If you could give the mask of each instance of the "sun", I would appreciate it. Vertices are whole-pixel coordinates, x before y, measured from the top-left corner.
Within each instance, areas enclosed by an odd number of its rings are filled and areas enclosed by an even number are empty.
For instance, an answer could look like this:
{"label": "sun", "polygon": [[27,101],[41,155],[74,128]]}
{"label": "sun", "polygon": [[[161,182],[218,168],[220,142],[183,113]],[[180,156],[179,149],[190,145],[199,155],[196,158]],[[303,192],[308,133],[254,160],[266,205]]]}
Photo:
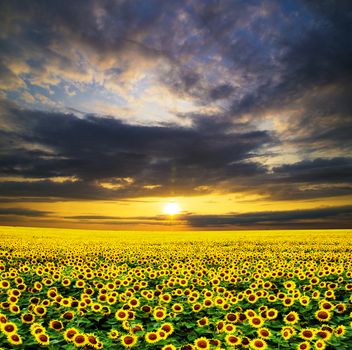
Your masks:
{"label": "sun", "polygon": [[171,216],[176,215],[180,213],[181,209],[179,204],[175,202],[170,202],[165,204],[163,209],[163,213]]}

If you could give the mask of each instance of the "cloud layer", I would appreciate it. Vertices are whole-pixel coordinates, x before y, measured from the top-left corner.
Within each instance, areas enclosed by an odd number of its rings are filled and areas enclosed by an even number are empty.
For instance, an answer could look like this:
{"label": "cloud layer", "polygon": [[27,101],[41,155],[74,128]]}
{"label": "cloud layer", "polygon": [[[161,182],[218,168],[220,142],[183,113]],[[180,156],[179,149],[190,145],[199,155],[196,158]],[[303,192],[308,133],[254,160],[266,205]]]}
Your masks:
{"label": "cloud layer", "polygon": [[[209,194],[233,193],[254,194],[271,201],[299,201],[352,196],[352,94],[352,24],[351,20],[352,6],[349,1],[203,1],[133,0],[116,2],[91,0],[69,2],[21,1],[1,1],[0,10],[0,195],[4,202],[20,205],[19,210],[28,210],[22,205],[27,201],[127,199],[140,197],[193,196]],[[219,217],[192,216],[186,220],[192,226],[216,223]],[[244,220],[258,221],[254,214],[247,218],[225,213],[222,222],[238,224]],[[279,210],[276,216],[264,215],[279,223],[282,214]],[[328,220],[323,211],[317,209],[323,223]]]}

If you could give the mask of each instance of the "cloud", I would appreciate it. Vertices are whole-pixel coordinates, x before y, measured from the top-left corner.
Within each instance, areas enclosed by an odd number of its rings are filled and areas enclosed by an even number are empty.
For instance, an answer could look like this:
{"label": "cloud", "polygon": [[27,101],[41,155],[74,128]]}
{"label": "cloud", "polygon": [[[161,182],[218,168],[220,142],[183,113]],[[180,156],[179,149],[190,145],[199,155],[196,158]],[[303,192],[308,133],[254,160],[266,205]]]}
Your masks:
{"label": "cloud", "polygon": [[[265,143],[272,142],[270,135],[263,131],[224,134],[222,123],[199,122],[191,127],[165,126],[165,127],[130,125],[113,118],[88,115],[81,119],[72,114],[53,113],[12,108],[3,122],[9,131],[3,132],[3,148],[7,152],[0,156],[0,167],[2,175],[22,177],[24,182],[7,181],[0,183],[0,193],[4,196],[25,194],[32,197],[36,193],[40,196],[56,197],[69,196],[99,198],[119,196],[165,195],[171,191],[183,194],[198,193],[194,188],[211,183],[219,182],[240,177],[249,177],[266,171],[260,165],[250,161],[252,154]],[[68,177],[76,179],[60,183],[53,182],[52,177]],[[128,183],[119,179],[132,178]],[[34,180],[26,183],[26,177]]]}
{"label": "cloud", "polygon": [[[68,114],[22,109],[10,104],[5,110],[2,123],[6,127],[1,139],[3,153],[0,157],[1,174],[7,178],[0,183],[0,194],[4,197],[40,197],[70,199],[109,199],[150,196],[199,195],[199,188],[208,188],[207,192],[234,193],[243,192],[258,193],[272,199],[298,199],[351,194],[351,159],[347,157],[317,158],[274,167],[270,170],[256,160],[265,145],[274,145],[278,142],[271,133],[264,131],[248,131],[247,126],[235,125],[222,118],[215,119],[208,117],[196,118],[190,127],[181,127],[176,125],[154,126],[132,125],[115,118],[101,116]],[[56,178],[63,178],[59,183]]]}
{"label": "cloud", "polygon": [[278,211],[256,212],[252,213],[236,214],[237,213],[222,215],[187,215],[183,218],[193,227],[249,227],[285,227],[289,228],[300,227],[304,228],[313,227],[339,227],[350,228],[352,221],[352,206],[342,206],[338,207],[331,207],[300,210]]}
{"label": "cloud", "polygon": [[0,215],[5,216],[17,216],[36,217],[42,217],[46,216],[52,212],[45,211],[35,210],[23,208],[0,208]]}
{"label": "cloud", "polygon": [[292,164],[288,164],[273,168],[273,172],[280,177],[286,182],[305,183],[352,183],[352,158],[342,157],[330,158],[332,159],[317,158],[313,160],[308,160],[302,161]]}
{"label": "cloud", "polygon": [[1,61],[0,62],[0,89],[5,90],[15,90],[23,87],[24,83],[22,79],[21,79],[9,69],[5,66],[3,65]]}

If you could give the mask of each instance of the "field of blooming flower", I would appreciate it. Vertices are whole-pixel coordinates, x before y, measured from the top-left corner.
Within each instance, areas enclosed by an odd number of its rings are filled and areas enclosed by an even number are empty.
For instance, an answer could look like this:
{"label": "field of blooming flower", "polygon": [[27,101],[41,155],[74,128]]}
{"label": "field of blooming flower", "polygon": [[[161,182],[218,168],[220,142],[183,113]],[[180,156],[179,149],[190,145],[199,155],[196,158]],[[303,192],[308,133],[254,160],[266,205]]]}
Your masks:
{"label": "field of blooming flower", "polygon": [[0,349],[104,349],[232,349],[352,349],[352,230],[302,231],[195,232],[112,232],[35,228],[0,227]]}

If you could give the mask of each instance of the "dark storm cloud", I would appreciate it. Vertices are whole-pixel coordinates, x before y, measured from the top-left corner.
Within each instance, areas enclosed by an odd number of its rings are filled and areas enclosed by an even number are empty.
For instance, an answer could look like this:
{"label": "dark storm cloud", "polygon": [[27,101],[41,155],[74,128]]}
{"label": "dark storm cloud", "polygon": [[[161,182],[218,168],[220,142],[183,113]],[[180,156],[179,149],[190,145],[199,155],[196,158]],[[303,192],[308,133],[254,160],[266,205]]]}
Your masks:
{"label": "dark storm cloud", "polygon": [[352,158],[344,157],[334,157],[332,158],[319,158],[287,164],[272,168],[270,172],[255,177],[244,185],[256,187],[258,192],[269,199],[276,200],[301,200],[317,198],[343,196],[352,194]]}
{"label": "dark storm cloud", "polygon": [[0,182],[0,191],[1,195],[9,197],[39,197],[48,199],[49,202],[52,197],[58,199],[97,199],[114,198],[113,193],[105,189],[86,182],[78,181],[77,182],[67,181],[61,183],[48,180],[31,181],[29,182],[25,181],[8,181]]}
{"label": "dark storm cloud", "polygon": [[287,182],[304,183],[352,183],[352,158],[337,157],[329,159],[318,158],[313,160],[308,160],[273,168],[273,172],[280,178]]}
{"label": "dark storm cloud", "polygon": [[[0,170],[2,175],[10,178],[16,176],[34,179],[29,182],[9,181],[0,183],[0,193],[4,196],[38,196],[76,198],[107,198],[149,195],[168,195],[172,190],[180,194],[196,194],[193,188],[244,176],[248,177],[265,172],[265,168],[249,160],[260,146],[273,141],[269,135],[263,131],[224,134],[222,123],[212,122],[210,127],[206,119],[204,126],[201,121],[191,128],[130,125],[108,117],[87,116],[83,119],[70,114],[54,113],[16,109],[12,108],[7,112],[11,115],[4,120],[8,129],[3,147],[6,152],[0,156]],[[51,177],[69,177],[68,181],[55,182],[51,181]],[[108,181],[110,187],[99,186],[99,182]],[[161,186],[154,189],[142,188],[153,184]],[[29,145],[36,145],[38,150],[25,149]]]}
{"label": "dark storm cloud", "polygon": [[5,216],[20,216],[37,217],[41,217],[46,216],[51,213],[47,211],[34,210],[23,208],[0,208],[0,215]]}
{"label": "dark storm cloud", "polygon": [[[11,106],[3,118],[3,123],[7,128],[1,140],[3,152],[0,156],[0,172],[7,180],[0,183],[0,195],[7,197],[40,197],[52,200],[56,198],[67,199],[106,199],[148,196],[197,195],[218,190],[225,192],[256,192],[273,199],[302,199],[351,194],[351,181],[352,171],[351,158],[344,157],[326,158],[318,158],[275,167],[269,173],[267,168],[251,159],[264,144],[275,144],[276,140],[264,131],[239,132],[231,131],[229,122],[204,117],[196,119],[192,127],[130,125],[113,118],[89,115],[79,118],[72,114],[52,113],[40,111],[22,110]],[[11,180],[15,175],[25,180]],[[55,177],[63,177],[62,181],[55,181]],[[150,189],[149,185],[158,185]]]}
{"label": "dark storm cloud", "polygon": [[186,215],[184,218],[192,227],[198,227],[245,226],[254,226],[258,225],[272,227],[278,226],[285,227],[294,227],[294,225],[305,227],[310,224],[317,227],[327,222],[326,220],[331,223],[333,227],[338,223],[338,227],[344,227],[349,228],[352,220],[352,206],[343,206],[339,207],[333,207],[312,209],[298,210],[247,213],[243,214],[211,215]]}

